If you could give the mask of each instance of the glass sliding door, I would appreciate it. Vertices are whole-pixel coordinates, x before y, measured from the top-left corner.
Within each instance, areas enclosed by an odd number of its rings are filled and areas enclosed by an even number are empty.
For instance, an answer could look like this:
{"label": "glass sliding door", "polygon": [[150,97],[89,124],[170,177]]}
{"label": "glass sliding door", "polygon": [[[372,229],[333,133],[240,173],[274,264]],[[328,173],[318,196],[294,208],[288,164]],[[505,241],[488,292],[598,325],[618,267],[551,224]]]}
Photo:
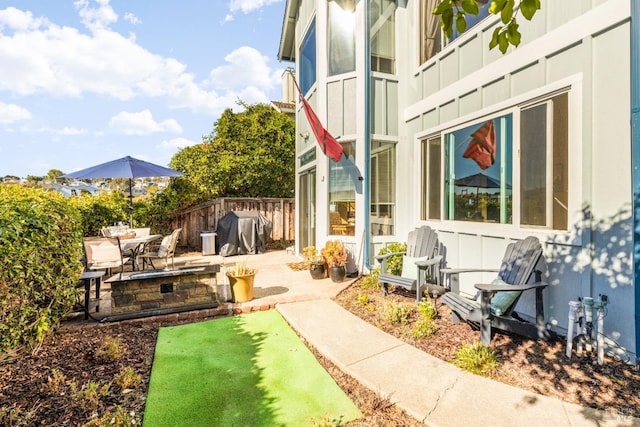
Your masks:
{"label": "glass sliding door", "polygon": [[315,246],[316,238],[316,175],[315,168],[302,173],[299,178],[300,203],[299,210],[299,226],[300,252],[304,247],[311,246]]}

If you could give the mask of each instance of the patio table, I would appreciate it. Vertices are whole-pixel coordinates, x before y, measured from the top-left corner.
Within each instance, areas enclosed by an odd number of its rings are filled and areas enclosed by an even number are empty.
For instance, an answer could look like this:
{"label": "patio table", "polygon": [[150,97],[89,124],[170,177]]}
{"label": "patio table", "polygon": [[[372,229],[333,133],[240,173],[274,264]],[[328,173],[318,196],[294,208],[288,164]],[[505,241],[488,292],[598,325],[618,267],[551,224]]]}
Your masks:
{"label": "patio table", "polygon": [[155,235],[140,236],[129,238],[124,239],[120,239],[121,251],[125,254],[130,254],[132,258],[132,267],[134,271],[138,270],[137,259],[138,256],[147,244],[153,241],[161,239],[163,236],[160,234],[153,234]]}

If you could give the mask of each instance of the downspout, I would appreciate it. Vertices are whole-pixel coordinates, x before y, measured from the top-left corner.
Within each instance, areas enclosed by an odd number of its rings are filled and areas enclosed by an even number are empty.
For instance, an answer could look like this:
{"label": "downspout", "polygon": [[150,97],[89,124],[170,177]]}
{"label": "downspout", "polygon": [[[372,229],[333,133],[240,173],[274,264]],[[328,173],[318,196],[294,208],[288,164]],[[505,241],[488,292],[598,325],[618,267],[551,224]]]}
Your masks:
{"label": "downspout", "polygon": [[[640,237],[640,75],[640,0],[631,0],[631,62],[630,66],[631,86],[631,128],[632,162],[633,208],[633,260],[635,295],[635,353],[637,354],[640,349]],[[639,362],[636,357],[636,366]]]}
{"label": "downspout", "polygon": [[370,40],[370,9],[369,0],[364,0],[364,22],[365,20],[364,36],[365,40],[364,47],[365,64],[363,77],[364,79],[364,179],[363,184],[365,217],[364,218],[364,264],[370,272],[374,267],[370,264],[370,221],[371,217],[370,212],[370,177],[371,143],[370,103],[371,71]]}

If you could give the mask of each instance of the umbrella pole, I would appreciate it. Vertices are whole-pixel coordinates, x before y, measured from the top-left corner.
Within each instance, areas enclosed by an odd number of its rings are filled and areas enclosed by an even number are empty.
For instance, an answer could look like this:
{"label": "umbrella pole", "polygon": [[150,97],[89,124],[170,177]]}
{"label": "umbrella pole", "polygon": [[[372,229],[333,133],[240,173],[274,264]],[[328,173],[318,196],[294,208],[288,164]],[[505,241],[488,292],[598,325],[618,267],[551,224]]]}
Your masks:
{"label": "umbrella pole", "polygon": [[133,221],[133,203],[132,184],[132,178],[129,178],[129,199],[130,219],[130,228],[134,228]]}

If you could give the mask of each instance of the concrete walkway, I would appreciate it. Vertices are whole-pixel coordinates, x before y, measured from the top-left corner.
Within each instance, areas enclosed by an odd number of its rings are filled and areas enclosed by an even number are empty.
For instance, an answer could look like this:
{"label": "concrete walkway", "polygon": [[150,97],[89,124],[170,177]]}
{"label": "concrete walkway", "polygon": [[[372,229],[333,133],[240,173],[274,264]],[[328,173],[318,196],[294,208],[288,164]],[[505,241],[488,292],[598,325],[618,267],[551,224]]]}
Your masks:
{"label": "concrete walkway", "polygon": [[[572,426],[640,426],[640,419],[631,418],[621,414],[598,411],[539,395],[465,372],[385,333],[344,309],[331,299],[350,284],[350,279],[336,285],[328,279],[313,280],[308,271],[294,271],[286,264],[300,262],[298,258],[282,250],[256,255],[223,258],[216,256],[187,256],[176,258],[176,268],[216,263],[227,264],[243,261],[259,270],[255,280],[254,300],[243,303],[224,303],[217,309],[217,314],[249,312],[276,308],[296,331],[321,353],[348,374],[427,425],[436,426]],[[189,312],[169,315],[194,319],[216,315],[206,310],[200,313]],[[218,284],[220,295],[226,293],[224,277],[220,274]]]}

